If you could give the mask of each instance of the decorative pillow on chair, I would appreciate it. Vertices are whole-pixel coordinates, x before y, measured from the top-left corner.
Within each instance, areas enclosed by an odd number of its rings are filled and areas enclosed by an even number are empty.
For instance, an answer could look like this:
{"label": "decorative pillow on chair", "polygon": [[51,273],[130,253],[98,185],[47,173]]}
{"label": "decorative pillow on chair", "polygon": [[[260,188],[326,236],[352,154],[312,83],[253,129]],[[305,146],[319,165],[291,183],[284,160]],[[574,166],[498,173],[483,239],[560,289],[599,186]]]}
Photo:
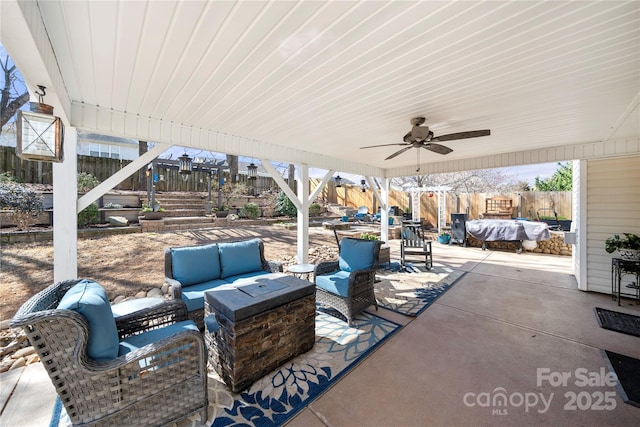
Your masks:
{"label": "decorative pillow on chair", "polygon": [[173,248],[171,251],[173,277],[180,282],[183,286],[187,286],[220,278],[221,270],[217,243],[192,247]]}
{"label": "decorative pillow on chair", "polygon": [[253,238],[252,240],[230,243],[220,243],[219,246],[221,270],[222,270],[221,279],[241,274],[254,272],[262,270],[262,266],[260,254],[259,240]]}
{"label": "decorative pillow on chair", "polygon": [[103,287],[99,283],[86,279],[79,282],[67,291],[57,308],[72,310],[77,312],[86,318],[89,329],[89,334],[87,346],[87,353],[94,361],[107,361],[117,357],[119,349],[119,337],[115,321],[107,295]]}
{"label": "decorative pillow on chair", "polygon": [[374,258],[375,248],[378,243],[377,241],[343,238],[341,241],[340,249],[339,266],[340,270],[349,272],[361,270],[366,270],[372,268],[376,260]]}

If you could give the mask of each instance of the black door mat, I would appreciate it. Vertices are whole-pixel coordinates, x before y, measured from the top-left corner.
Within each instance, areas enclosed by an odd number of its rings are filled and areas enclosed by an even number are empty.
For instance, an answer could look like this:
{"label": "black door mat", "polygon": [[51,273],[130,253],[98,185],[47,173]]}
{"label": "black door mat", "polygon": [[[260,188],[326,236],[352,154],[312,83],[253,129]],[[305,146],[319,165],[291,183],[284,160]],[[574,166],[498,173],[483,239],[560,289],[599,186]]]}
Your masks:
{"label": "black door mat", "polygon": [[603,355],[608,366],[611,371],[615,372],[618,379],[617,386],[620,396],[624,402],[640,408],[640,360],[634,358],[609,351],[604,350]]}
{"label": "black door mat", "polygon": [[640,316],[617,312],[597,307],[595,307],[594,310],[600,327],[630,335],[640,337]]}

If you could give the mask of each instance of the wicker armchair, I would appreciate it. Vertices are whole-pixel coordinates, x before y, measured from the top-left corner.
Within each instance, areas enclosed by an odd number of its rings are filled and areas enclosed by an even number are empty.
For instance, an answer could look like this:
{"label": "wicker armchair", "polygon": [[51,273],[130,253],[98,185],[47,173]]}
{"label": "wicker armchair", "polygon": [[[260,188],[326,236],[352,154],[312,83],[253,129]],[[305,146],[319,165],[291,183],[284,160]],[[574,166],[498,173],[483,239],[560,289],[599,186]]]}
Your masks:
{"label": "wicker armchair", "polygon": [[339,261],[322,262],[317,265],[314,272],[314,281],[316,285],[316,301],[325,306],[333,308],[343,315],[350,326],[355,315],[374,304],[376,311],[378,307],[374,292],[375,275],[378,265],[379,254],[382,242],[378,241],[348,238],[343,238],[340,243],[340,257]]}
{"label": "wicker armchair", "polygon": [[198,412],[206,420],[207,402],[207,373],[204,340],[192,322],[184,322],[188,326],[175,333],[168,334],[174,324],[187,318],[186,308],[181,301],[172,301],[115,318],[120,344],[129,339],[149,336],[140,334],[147,330],[163,337],[110,360],[98,361],[88,357],[89,321],[77,311],[57,308],[64,295],[81,279],[55,283],[29,299],[19,310],[11,322],[11,327],[22,327],[39,356],[51,379],[73,425],[122,425],[153,426],[170,424]]}

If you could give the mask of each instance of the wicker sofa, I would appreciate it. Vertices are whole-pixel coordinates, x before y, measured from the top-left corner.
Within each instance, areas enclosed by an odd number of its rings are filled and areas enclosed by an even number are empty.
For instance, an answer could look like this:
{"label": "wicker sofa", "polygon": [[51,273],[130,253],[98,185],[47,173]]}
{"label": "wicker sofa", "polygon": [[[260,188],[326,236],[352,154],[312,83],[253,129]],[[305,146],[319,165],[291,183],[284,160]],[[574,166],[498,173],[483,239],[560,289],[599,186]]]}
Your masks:
{"label": "wicker sofa", "polygon": [[377,241],[349,238],[343,238],[340,242],[340,255],[339,260],[319,263],[316,267],[314,273],[314,279],[316,286],[316,301],[322,305],[333,308],[342,314],[351,326],[353,317],[368,307],[374,305],[377,311],[378,306],[374,293],[375,274],[378,266],[379,255],[382,242]]}
{"label": "wicker sofa", "polygon": [[186,306],[180,301],[169,301],[115,317],[103,288],[93,281],[83,279],[59,282],[48,287],[31,298],[19,309],[11,322],[11,327],[22,327],[46,369],[73,425],[122,425],[153,426],[170,424],[197,413],[206,420],[207,404],[207,385],[206,352],[203,337],[192,321],[187,320]]}
{"label": "wicker sofa", "polygon": [[174,299],[184,301],[187,307],[189,316],[198,326],[202,331],[204,327],[204,292],[221,285],[231,284],[241,280],[263,275],[281,275],[283,270],[282,264],[274,261],[266,261],[264,257],[264,244],[260,238],[240,241],[193,246],[166,248],[165,253],[165,280],[171,287]]}

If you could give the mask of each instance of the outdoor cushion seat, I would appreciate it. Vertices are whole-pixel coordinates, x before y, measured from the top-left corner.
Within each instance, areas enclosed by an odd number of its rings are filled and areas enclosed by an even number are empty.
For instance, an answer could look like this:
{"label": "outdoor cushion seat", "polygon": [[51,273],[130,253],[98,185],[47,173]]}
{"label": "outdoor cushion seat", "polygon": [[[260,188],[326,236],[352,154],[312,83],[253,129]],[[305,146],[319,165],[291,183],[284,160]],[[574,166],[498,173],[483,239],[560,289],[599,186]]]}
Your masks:
{"label": "outdoor cushion seat", "polygon": [[129,336],[120,341],[118,356],[120,356],[137,350],[147,345],[161,340],[182,331],[189,330],[200,332],[193,321],[188,320],[186,321],[182,321],[162,328],[149,330],[140,334]]}
{"label": "outdoor cushion seat", "polygon": [[319,263],[315,268],[314,281],[316,285],[316,300],[319,304],[335,309],[345,317],[350,326],[352,323],[353,317],[368,307],[373,305],[378,308],[374,292],[375,273],[377,269],[380,249],[382,241],[348,238],[343,238],[340,242],[340,253],[339,260]]}
{"label": "outdoor cushion seat", "polygon": [[204,292],[224,284],[228,284],[227,281],[220,279],[216,279],[185,287],[182,291],[182,299],[186,304],[188,311],[192,312],[200,309],[200,307],[204,307]]}
{"label": "outdoor cushion seat", "polygon": [[[98,283],[84,279],[59,282],[48,287],[30,298],[17,312],[10,324],[12,328],[21,327],[40,358],[73,425],[153,426],[174,424],[197,413],[205,420],[207,415],[207,361],[204,339],[194,323],[188,320],[186,307],[183,301],[167,301],[129,312],[117,310],[120,314],[113,318],[104,290]],[[102,348],[94,342],[95,337],[107,345]],[[114,338],[117,348],[113,353],[112,342]]]}
{"label": "outdoor cushion seat", "polygon": [[348,289],[350,272],[342,271],[338,271],[323,275],[317,277],[316,282],[316,286],[328,291],[346,298],[348,295]]}

